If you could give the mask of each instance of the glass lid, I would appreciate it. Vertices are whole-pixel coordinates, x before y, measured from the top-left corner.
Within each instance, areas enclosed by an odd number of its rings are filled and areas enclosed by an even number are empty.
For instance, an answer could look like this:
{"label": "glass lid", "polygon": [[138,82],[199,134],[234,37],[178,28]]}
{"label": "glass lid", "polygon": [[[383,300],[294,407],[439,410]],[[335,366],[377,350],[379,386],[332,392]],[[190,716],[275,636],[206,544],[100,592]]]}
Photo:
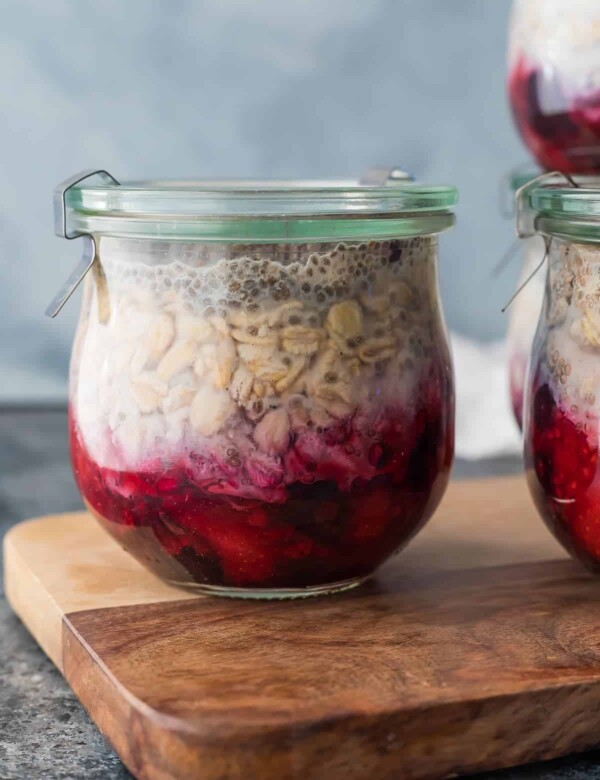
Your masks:
{"label": "glass lid", "polygon": [[369,186],[352,180],[275,181],[225,180],[165,180],[113,183],[106,180],[95,182],[89,179],[60,192],[64,202],[65,225],[68,236],[84,233],[222,241],[307,241],[349,238],[385,238],[441,232],[454,223],[453,209],[457,201],[457,190],[453,187],[416,184],[406,179],[394,180]]}
{"label": "glass lid", "polygon": [[561,183],[549,184],[534,188],[530,194],[530,203],[532,208],[541,213],[551,213],[564,216],[571,215],[577,218],[592,218],[600,220],[600,177],[591,177],[573,176],[572,180],[574,184],[565,181]]}
{"label": "glass lid", "polygon": [[[600,243],[600,176],[566,176],[557,172],[540,176],[522,187],[517,194],[521,226],[530,225],[538,232],[575,241]],[[521,235],[525,235],[524,229],[520,229]]]}

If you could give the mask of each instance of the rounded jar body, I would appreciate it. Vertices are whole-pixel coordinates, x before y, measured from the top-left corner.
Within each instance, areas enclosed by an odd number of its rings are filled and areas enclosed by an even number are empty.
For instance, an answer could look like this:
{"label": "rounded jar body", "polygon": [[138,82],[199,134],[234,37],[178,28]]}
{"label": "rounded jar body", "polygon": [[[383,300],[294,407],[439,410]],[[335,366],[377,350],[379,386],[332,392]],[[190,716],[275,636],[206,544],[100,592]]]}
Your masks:
{"label": "rounded jar body", "polygon": [[544,169],[575,173],[594,173],[600,170],[600,6],[595,0],[514,0],[510,29],[508,90],[514,118],[524,142]]}
{"label": "rounded jar body", "polygon": [[546,295],[531,360],[525,427],[525,454],[529,485],[538,510],[552,532],[571,554],[593,569],[600,569],[600,477],[598,473],[598,423],[600,412],[600,294],[600,243],[584,243],[553,237],[550,243]]}
{"label": "rounded jar body", "polygon": [[83,309],[71,362],[70,421],[72,457],[77,484],[91,512],[125,549],[159,576],[171,582],[227,595],[285,596],[340,589],[357,584],[408,542],[435,510],[446,485],[453,454],[453,380],[437,285],[437,235],[392,240],[303,243],[241,244],[97,236],[98,270],[86,280]]}

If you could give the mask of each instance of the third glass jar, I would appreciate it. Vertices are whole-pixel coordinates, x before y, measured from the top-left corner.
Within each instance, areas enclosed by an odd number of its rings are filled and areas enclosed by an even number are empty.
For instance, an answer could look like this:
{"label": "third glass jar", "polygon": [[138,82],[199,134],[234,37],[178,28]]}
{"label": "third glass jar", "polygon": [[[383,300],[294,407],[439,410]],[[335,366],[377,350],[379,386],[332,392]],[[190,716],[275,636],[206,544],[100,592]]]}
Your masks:
{"label": "third glass jar", "polygon": [[600,171],[600,3],[596,0],[514,0],[510,28],[508,89],[514,118],[524,142],[544,169],[593,174]]}
{"label": "third glass jar", "polygon": [[557,175],[552,182],[536,184],[523,195],[523,207],[533,215],[537,232],[544,236],[548,250],[548,266],[545,299],[532,353],[525,410],[525,454],[529,486],[538,510],[549,528],[570,553],[594,570],[600,570],[600,477],[598,469],[600,401],[600,191],[597,180],[579,178],[574,181],[575,187]]}
{"label": "third glass jar", "polygon": [[445,488],[453,455],[453,380],[437,285],[438,233],[452,226],[455,189],[404,184],[378,188],[344,183],[216,183],[147,182],[109,186],[87,183],[66,193],[69,230],[94,235],[98,256],[88,279],[71,368],[70,416],[72,457],[76,480],[88,507],[105,528],[138,560],[167,581],[222,595],[265,597],[303,596],[353,587],[408,541],[432,514]]}

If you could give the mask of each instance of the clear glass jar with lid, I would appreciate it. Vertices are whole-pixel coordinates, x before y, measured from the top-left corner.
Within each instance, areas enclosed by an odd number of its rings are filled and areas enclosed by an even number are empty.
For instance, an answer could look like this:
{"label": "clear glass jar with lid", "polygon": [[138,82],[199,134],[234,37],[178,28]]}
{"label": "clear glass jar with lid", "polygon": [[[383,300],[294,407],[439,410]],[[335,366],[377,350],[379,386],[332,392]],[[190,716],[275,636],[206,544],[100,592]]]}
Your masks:
{"label": "clear glass jar with lid", "polygon": [[115,185],[88,179],[64,193],[66,233],[92,235],[97,254],[85,281],[83,308],[72,357],[70,389],[70,436],[75,479],[91,513],[139,561],[167,581],[220,595],[275,598],[303,596],[345,589],[360,583],[419,530],[435,509],[445,489],[453,456],[453,378],[437,283],[438,234],[452,226],[456,190],[398,182],[391,186],[361,186],[351,182],[140,182]]}
{"label": "clear glass jar with lid", "polygon": [[514,0],[509,41],[508,86],[513,115],[522,138],[544,170],[593,174],[600,172],[600,3],[596,0]]}
{"label": "clear glass jar with lid", "polygon": [[600,393],[600,180],[578,177],[570,182],[559,175],[551,175],[543,182],[535,182],[521,193],[521,232],[529,233],[535,230],[546,242],[548,261],[545,297],[531,358],[525,408],[525,455],[529,486],[539,512],[550,529],[568,551],[594,570],[600,570],[600,478],[598,468]]}

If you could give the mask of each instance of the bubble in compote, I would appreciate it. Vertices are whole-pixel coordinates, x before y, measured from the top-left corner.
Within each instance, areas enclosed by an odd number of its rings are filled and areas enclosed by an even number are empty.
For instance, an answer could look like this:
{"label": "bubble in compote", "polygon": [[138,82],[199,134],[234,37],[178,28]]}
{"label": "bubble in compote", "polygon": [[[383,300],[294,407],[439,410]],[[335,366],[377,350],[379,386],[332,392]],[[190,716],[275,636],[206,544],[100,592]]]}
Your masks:
{"label": "bubble in compote", "polygon": [[434,511],[446,484],[453,453],[453,388],[445,333],[437,301],[436,238],[426,237],[392,241],[303,245],[263,245],[192,244],[104,238],[99,242],[104,284],[89,282],[73,360],[70,417],[72,459],[76,480],[90,510],[121,544],[150,569],[173,583],[228,589],[300,589],[357,583],[410,539]]}

